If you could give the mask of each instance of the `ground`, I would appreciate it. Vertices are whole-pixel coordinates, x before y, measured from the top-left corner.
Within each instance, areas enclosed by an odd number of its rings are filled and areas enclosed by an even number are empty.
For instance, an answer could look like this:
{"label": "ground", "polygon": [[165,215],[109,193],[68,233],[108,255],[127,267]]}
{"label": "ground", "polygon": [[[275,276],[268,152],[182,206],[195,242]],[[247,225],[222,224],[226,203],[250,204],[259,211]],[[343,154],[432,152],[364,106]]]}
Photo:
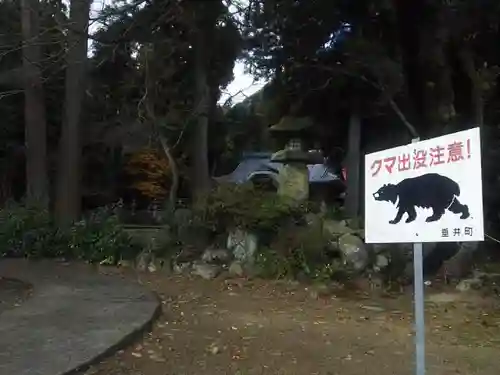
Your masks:
{"label": "ground", "polygon": [[0,314],[4,311],[15,307],[23,302],[27,298],[28,298],[32,288],[30,285],[18,280],[9,279],[0,277]]}
{"label": "ground", "polygon": [[[125,375],[264,374],[275,375],[279,374],[400,375],[414,374],[414,349],[412,333],[412,314],[411,291],[396,297],[380,293],[340,292],[331,298],[294,283],[220,279],[211,281],[179,276],[164,276],[160,274],[144,274],[139,278],[162,298],[163,314],[155,324],[151,333],[146,334],[142,340],[86,371],[85,375]],[[496,375],[500,366],[500,301],[475,295],[444,294],[430,287],[426,292],[434,294],[426,310],[428,375]]]}

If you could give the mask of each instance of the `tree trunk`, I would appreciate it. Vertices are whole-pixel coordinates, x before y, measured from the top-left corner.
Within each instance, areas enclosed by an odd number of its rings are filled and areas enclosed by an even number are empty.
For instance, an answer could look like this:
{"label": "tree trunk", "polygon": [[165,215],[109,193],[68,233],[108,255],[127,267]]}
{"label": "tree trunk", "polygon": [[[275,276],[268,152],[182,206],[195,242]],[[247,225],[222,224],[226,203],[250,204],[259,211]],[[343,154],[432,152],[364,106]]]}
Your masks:
{"label": "tree trunk", "polygon": [[179,173],[175,159],[172,154],[171,150],[168,144],[166,139],[159,133],[159,137],[160,143],[167,158],[169,163],[170,168],[172,175],[172,183],[169,194],[169,210],[173,211],[176,206],[177,194],[179,186]]}
{"label": "tree trunk", "polygon": [[195,100],[197,119],[193,134],[192,145],[192,187],[193,197],[195,201],[199,201],[210,188],[209,162],[208,159],[208,136],[209,114],[209,91],[207,70],[208,68],[208,62],[206,46],[207,41],[204,34],[204,30],[200,28],[196,31],[195,58],[195,79],[196,83],[195,92]]}
{"label": "tree trunk", "polygon": [[81,112],[84,96],[85,72],[88,50],[87,46],[88,38],[87,38],[91,0],[72,0],[70,7],[70,26],[67,31],[68,35],[68,44],[65,93],[65,109],[60,144],[60,160],[56,204],[56,216],[59,224],[66,225],[78,219],[80,214],[81,204],[80,188],[81,180],[80,164],[81,160],[80,131]]}
{"label": "tree trunk", "polygon": [[26,170],[26,199],[29,204],[35,204],[47,209],[49,204],[49,189],[47,159],[47,139],[46,118],[42,77],[40,67],[41,55],[39,16],[39,0],[22,0],[21,5],[23,44],[23,64],[25,101],[24,105],[25,121],[25,148]]}
{"label": "tree trunk", "polygon": [[348,174],[345,206],[348,217],[353,218],[358,217],[360,209],[360,164],[361,158],[360,151],[361,129],[361,120],[359,115],[355,110],[351,115],[349,124],[348,143],[347,166],[346,164]]}

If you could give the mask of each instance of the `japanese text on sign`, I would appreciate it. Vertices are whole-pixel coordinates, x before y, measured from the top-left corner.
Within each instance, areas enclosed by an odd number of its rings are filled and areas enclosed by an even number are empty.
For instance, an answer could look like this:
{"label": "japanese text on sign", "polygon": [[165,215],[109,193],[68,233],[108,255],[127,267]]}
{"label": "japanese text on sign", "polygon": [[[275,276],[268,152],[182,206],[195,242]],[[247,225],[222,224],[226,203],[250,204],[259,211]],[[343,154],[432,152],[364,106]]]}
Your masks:
{"label": "japanese text on sign", "polygon": [[458,237],[462,235],[467,236],[473,236],[474,232],[472,227],[457,228],[459,227],[455,228],[442,228],[441,231],[441,237],[445,238],[452,237]]}
{"label": "japanese text on sign", "polygon": [[372,177],[377,176],[380,172],[391,174],[402,171],[424,169],[447,163],[456,163],[471,157],[470,138],[465,143],[461,141],[456,141],[444,146],[438,145],[425,149],[414,149],[413,154],[407,153],[403,153],[399,155],[387,157],[383,159],[377,159],[371,164],[370,169]]}

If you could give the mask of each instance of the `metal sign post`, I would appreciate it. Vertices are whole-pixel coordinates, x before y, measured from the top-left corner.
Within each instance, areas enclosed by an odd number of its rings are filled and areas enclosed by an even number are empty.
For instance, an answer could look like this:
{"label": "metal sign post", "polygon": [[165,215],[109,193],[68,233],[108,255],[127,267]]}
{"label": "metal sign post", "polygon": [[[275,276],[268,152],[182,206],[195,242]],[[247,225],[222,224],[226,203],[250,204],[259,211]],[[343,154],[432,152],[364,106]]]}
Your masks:
{"label": "metal sign post", "polygon": [[[415,323],[416,369],[416,375],[425,375],[425,318],[424,320],[425,312],[424,291],[423,268],[423,243],[413,243],[414,267],[414,301]],[[413,138],[412,143],[418,142],[420,138]]]}
{"label": "metal sign post", "polygon": [[414,261],[414,293],[415,327],[416,360],[416,375],[425,375],[425,323],[424,316],[425,312],[424,303],[424,291],[423,268],[423,243],[413,243]]}

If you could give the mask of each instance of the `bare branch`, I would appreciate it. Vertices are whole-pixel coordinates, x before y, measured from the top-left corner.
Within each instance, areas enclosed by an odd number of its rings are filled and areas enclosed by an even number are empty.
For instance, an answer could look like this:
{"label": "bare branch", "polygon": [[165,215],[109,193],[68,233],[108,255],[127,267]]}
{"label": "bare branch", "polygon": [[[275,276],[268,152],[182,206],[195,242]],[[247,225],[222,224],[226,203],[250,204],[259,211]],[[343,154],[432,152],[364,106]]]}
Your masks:
{"label": "bare branch", "polygon": [[[338,66],[334,67],[316,64],[314,65],[306,65],[309,67],[317,68],[318,69],[342,74],[362,81],[375,88],[381,92],[387,94],[387,90],[382,84],[369,79],[366,76],[354,73],[347,70]],[[392,97],[389,97],[388,100],[389,106],[391,107],[403,124],[407,129],[413,138],[418,137],[418,133],[415,128],[408,120],[401,110]],[[297,66],[305,66],[301,64],[297,64]]]}
{"label": "bare branch", "polygon": [[5,98],[14,95],[21,94],[25,91],[23,90],[10,90],[12,91],[8,91],[0,92],[0,100],[4,99]]}

